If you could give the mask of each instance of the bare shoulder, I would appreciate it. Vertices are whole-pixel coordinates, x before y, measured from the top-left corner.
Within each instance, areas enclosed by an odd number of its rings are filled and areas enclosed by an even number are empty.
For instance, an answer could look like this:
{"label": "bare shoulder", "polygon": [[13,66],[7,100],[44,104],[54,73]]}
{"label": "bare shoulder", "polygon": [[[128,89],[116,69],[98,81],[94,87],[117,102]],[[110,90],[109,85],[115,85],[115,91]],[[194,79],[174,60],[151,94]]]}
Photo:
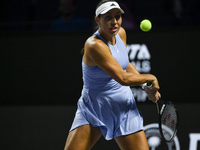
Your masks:
{"label": "bare shoulder", "polygon": [[84,55],[83,60],[84,58],[84,63],[89,66],[96,66],[97,64],[95,62],[96,60],[101,59],[107,55],[111,54],[110,53],[110,50],[106,44],[101,40],[99,39],[95,36],[92,36],[88,38],[85,43],[84,48]]}
{"label": "bare shoulder", "polygon": [[126,32],[124,28],[122,27],[120,27],[120,29],[118,33],[120,37],[125,44],[126,45],[127,45],[126,41],[127,39]]}
{"label": "bare shoulder", "polygon": [[86,40],[84,48],[86,53],[103,52],[108,50],[109,49],[107,45],[101,40],[99,39],[95,36],[92,36],[90,37]]}
{"label": "bare shoulder", "polygon": [[122,34],[122,37],[125,33],[126,35],[126,32],[124,28],[122,27],[121,26],[118,33],[121,37]]}

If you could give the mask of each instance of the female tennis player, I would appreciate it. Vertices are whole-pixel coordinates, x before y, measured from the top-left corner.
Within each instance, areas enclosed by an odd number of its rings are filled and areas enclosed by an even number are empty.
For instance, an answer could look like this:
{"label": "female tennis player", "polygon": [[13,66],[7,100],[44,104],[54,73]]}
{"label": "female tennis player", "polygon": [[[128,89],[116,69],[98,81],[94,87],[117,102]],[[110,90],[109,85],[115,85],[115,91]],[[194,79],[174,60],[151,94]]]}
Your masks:
{"label": "female tennis player", "polygon": [[154,75],[146,74],[140,74],[129,61],[127,52],[126,41],[126,31],[121,27],[123,10],[120,7],[117,2],[109,0],[101,0],[97,6],[95,20],[99,27],[99,29],[90,37],[86,40],[84,47],[84,51],[82,63],[83,79],[84,85],[82,90],[82,94],[78,102],[78,106],[76,114],[65,145],[65,150],[90,150],[92,147],[102,135],[107,140],[115,139],[121,150],[147,150],[149,149],[145,134],[143,130],[143,119],[138,110],[132,93],[129,86],[137,86],[151,81],[154,86],[147,91],[149,99],[155,102],[160,97],[160,93],[158,92],[159,86],[157,79]]}

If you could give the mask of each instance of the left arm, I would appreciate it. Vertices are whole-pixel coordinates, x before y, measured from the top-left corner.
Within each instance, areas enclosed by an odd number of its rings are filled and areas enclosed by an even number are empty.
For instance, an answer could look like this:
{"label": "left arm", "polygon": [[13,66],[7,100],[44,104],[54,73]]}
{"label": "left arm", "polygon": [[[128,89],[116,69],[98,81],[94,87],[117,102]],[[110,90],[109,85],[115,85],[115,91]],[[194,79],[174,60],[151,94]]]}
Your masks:
{"label": "left arm", "polygon": [[136,74],[140,74],[134,66],[134,65],[129,62],[128,67],[126,69],[127,72],[130,72]]}
{"label": "left arm", "polygon": [[[126,39],[127,41],[126,32],[124,29],[124,28],[121,27],[118,33],[120,37],[126,46],[127,46]],[[132,73],[136,74],[140,74],[133,65],[129,62],[128,67],[127,66],[126,71]]]}
{"label": "left arm", "polygon": [[[154,102],[157,102],[158,98],[161,98],[161,95],[158,91],[158,90],[152,87],[153,88],[149,88],[145,87],[145,92],[147,93],[148,99]],[[136,69],[134,66],[135,65],[133,65],[129,62],[128,66],[126,70],[128,72],[135,73],[136,74],[140,74]]]}
{"label": "left arm", "polygon": [[[153,87],[149,88],[145,87],[145,90],[148,96],[148,99],[154,102],[157,102],[158,98],[161,98],[161,95],[158,91],[158,90]],[[127,41],[126,32],[122,27],[121,27],[118,33],[125,45],[127,46],[126,39]],[[135,65],[132,65],[129,61],[128,68],[127,66],[126,71],[132,73],[136,74],[140,74],[134,66]]]}

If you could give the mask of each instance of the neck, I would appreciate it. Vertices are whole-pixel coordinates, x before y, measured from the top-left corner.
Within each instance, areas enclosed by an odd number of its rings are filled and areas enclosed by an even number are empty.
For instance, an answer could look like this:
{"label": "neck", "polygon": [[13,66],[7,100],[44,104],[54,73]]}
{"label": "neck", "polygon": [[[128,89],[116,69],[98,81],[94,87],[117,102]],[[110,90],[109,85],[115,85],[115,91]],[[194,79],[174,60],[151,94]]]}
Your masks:
{"label": "neck", "polygon": [[109,44],[114,45],[115,45],[116,42],[115,35],[111,35],[107,34],[106,33],[101,31],[101,29],[99,29],[99,31],[101,35]]}

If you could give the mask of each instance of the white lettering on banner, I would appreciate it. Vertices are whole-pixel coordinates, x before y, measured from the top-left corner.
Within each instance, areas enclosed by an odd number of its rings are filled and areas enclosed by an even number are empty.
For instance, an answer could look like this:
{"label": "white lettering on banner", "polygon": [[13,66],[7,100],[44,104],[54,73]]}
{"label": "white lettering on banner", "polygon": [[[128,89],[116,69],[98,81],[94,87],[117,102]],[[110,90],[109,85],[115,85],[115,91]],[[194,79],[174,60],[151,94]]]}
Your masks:
{"label": "white lettering on banner", "polygon": [[140,44],[130,44],[132,45],[127,45],[128,54],[130,50],[131,52],[129,56],[129,59],[132,60],[134,60],[136,56],[137,52],[138,50],[139,52],[140,46],[141,48]]}
{"label": "white lettering on banner", "polygon": [[145,102],[147,98],[147,94],[140,88],[131,88],[131,90],[135,98],[137,98],[137,101],[140,102]]}
{"label": "white lettering on banner", "polygon": [[[171,142],[167,142],[166,144],[166,142],[162,140],[162,138],[160,134],[159,128],[159,124],[157,123],[153,123],[151,124],[145,125],[144,127],[144,131],[148,142],[149,148],[149,149],[154,150],[158,149],[167,150],[180,150],[180,144],[177,136],[175,136],[173,140]],[[166,134],[171,135],[171,134],[173,131],[166,126],[164,126],[163,129],[165,133]]]}
{"label": "white lettering on banner", "polygon": [[137,58],[139,60],[148,59],[148,61],[151,57],[151,56],[146,45],[145,44],[139,45],[141,44],[130,44],[132,45],[127,45],[128,54],[131,50],[130,56],[129,54],[129,59],[131,60],[135,60]]}
{"label": "white lettering on banner", "polygon": [[135,67],[138,71],[138,72],[143,73],[141,72],[148,73],[152,70],[151,69],[150,62],[148,61],[141,61],[143,62],[137,61],[131,61],[131,62]]}
{"label": "white lettering on banner", "polygon": [[[146,44],[129,44],[131,45],[127,45],[127,48],[130,62],[133,64],[138,71],[138,72],[143,73],[150,73],[151,69],[151,64],[150,62],[151,56],[147,47]],[[147,97],[146,93],[139,88],[131,87],[132,93],[133,93],[135,97],[138,102],[145,102],[147,98]]]}
{"label": "white lettering on banner", "polygon": [[189,134],[190,140],[189,150],[197,150],[198,141],[200,141],[200,133],[191,133]]}
{"label": "white lettering on banner", "polygon": [[138,59],[140,60],[144,59],[148,59],[148,61],[151,57],[151,56],[148,50],[146,45],[144,44],[142,44],[140,48],[140,50],[138,54]]}

